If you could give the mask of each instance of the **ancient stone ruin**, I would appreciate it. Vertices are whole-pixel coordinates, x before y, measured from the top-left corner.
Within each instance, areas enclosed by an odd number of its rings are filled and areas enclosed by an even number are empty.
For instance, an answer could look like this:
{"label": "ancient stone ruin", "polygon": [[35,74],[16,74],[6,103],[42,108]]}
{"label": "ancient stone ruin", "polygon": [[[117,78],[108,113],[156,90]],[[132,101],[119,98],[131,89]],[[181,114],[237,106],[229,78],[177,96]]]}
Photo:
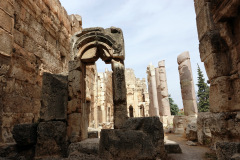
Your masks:
{"label": "ancient stone ruin", "polygon": [[[13,160],[21,159],[28,160],[40,160],[111,159],[147,159],[151,160],[186,159],[186,153],[192,153],[191,158],[194,159],[195,151],[203,148],[208,151],[210,147],[215,159],[226,160],[237,160],[240,156],[240,122],[239,81],[240,67],[239,41],[239,14],[240,2],[236,0],[195,0],[195,6],[199,43],[200,57],[205,66],[210,86],[210,112],[198,112],[190,59],[194,53],[184,52],[175,58],[179,66],[179,75],[184,111],[184,115],[171,115],[168,96],[167,73],[164,60],[159,61],[156,69],[151,63],[147,68],[147,86],[145,79],[136,78],[134,70],[129,68],[125,69],[125,52],[123,32],[120,28],[112,27],[106,29],[99,27],[82,29],[82,18],[78,15],[68,15],[58,0],[1,0],[0,5],[0,134],[0,159]],[[112,71],[106,69],[104,73],[98,73],[96,62],[99,58],[107,64],[111,64]],[[199,148],[188,145],[202,145]]]}
{"label": "ancient stone ruin", "polygon": [[195,7],[198,32],[200,57],[202,62],[204,62],[205,68],[209,79],[210,87],[210,93],[209,97],[210,107],[210,113],[206,114],[198,114],[198,132],[199,142],[204,144],[209,143],[213,144],[217,154],[218,159],[237,159],[235,154],[237,154],[239,159],[239,150],[234,148],[239,148],[240,138],[239,116],[240,114],[239,91],[240,84],[239,77],[239,71],[240,61],[239,57],[240,53],[238,48],[239,44],[238,40],[239,36],[239,30],[237,29],[239,24],[239,11],[240,1],[228,0],[221,1],[215,0],[206,1],[202,0],[199,1],[195,0]]}

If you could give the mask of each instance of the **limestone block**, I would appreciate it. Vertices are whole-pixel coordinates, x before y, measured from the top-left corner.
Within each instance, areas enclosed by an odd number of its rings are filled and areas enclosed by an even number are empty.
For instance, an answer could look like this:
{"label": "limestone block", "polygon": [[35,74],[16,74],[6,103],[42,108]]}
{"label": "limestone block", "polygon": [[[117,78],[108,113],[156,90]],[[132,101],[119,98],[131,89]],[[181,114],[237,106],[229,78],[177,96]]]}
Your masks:
{"label": "limestone block", "polygon": [[[196,19],[197,23],[198,35],[198,39],[201,40],[205,33],[208,31],[212,30],[214,27],[211,17],[210,13],[209,9],[210,11],[210,3],[205,3],[205,4],[202,8],[197,15]],[[203,0],[199,0],[201,1]]]}
{"label": "limestone block", "polygon": [[200,112],[198,113],[197,124],[197,130],[198,142],[203,145],[210,145],[212,141],[212,135],[210,129],[210,121],[211,113],[209,112]]}
{"label": "limestone block", "polygon": [[8,12],[6,13],[13,17],[14,13],[14,10],[13,3],[9,1],[2,1],[0,5],[0,8],[4,10],[6,12]]}
{"label": "limestone block", "polygon": [[173,132],[176,134],[183,134],[185,131],[184,127],[185,125],[185,116],[174,116],[173,123]]}
{"label": "limestone block", "polygon": [[[213,144],[216,144],[216,142],[227,142],[231,141],[240,142],[239,140],[240,138],[240,128],[238,127],[240,124],[239,125],[240,113],[238,112],[221,112],[219,113],[207,113],[206,116],[202,117],[204,116],[200,115],[200,119],[198,121],[198,126],[199,124],[201,129],[201,125],[204,127],[205,131],[202,131],[207,133],[206,137],[210,135],[209,132],[210,129],[211,137]],[[200,142],[204,143],[204,138],[205,138],[204,136],[202,141],[199,137]],[[204,122],[203,126],[201,123],[203,123]],[[201,133],[204,134],[206,133]]]}
{"label": "limestone block", "polygon": [[68,105],[67,112],[68,114],[75,113],[80,113],[81,111],[81,103],[82,105],[81,99],[73,99],[69,101],[68,100]]}
{"label": "limestone block", "polygon": [[118,160],[123,159],[153,159],[156,157],[156,153],[154,149],[154,147],[151,143],[151,138],[141,131],[131,130],[120,130],[118,129],[110,130],[105,129],[101,131],[101,136],[99,150],[100,158],[105,159],[114,159]]}
{"label": "limestone block", "polygon": [[174,141],[166,140],[164,141],[166,141],[164,145],[165,147],[165,149],[169,155],[170,154],[172,153],[177,154],[182,153],[182,151],[180,145]]}
{"label": "limestone block", "polygon": [[201,10],[203,9],[205,2],[205,0],[194,0],[194,3],[196,15],[198,15]]}
{"label": "limestone block", "polygon": [[228,66],[229,64],[228,55],[224,52],[217,52],[219,53],[214,53],[210,54],[204,62],[204,64],[208,78],[211,80],[218,77],[223,76],[228,76],[231,68],[229,67],[221,67],[224,66]]}
{"label": "limestone block", "polygon": [[13,136],[13,137],[18,145],[20,146],[24,146],[35,145],[37,141],[37,128],[38,124],[18,124],[13,127],[13,132],[12,130]]}
{"label": "limestone block", "polygon": [[112,75],[113,81],[113,92],[114,102],[122,101],[126,101],[126,93],[125,76],[125,72],[124,65],[120,62],[113,61],[112,63],[113,77]]}
{"label": "limestone block", "polygon": [[36,148],[35,153],[36,158],[47,157],[55,157],[57,158],[62,157],[66,157],[68,145],[66,135],[67,128],[65,123],[60,121],[51,121],[49,122],[43,122],[39,123],[37,130],[38,135],[37,140]]}
{"label": "limestone block", "polygon": [[220,77],[215,79],[211,81],[210,90],[210,98],[209,96],[210,110],[212,112],[216,112],[231,111],[231,106],[229,105],[231,100],[233,99],[232,94],[230,91],[231,87],[230,80],[228,76],[223,76],[225,77]]}
{"label": "limestone block", "polygon": [[98,155],[99,147],[99,138],[90,138],[92,139],[87,139],[80,142],[75,143],[71,143],[69,146],[68,151],[68,155],[70,155],[74,153],[76,154],[76,152],[81,153],[89,154],[97,156]]}
{"label": "limestone block", "polygon": [[10,33],[12,33],[13,29],[14,20],[13,17],[12,17],[2,10],[0,10],[0,19],[1,23],[0,26],[5,30]]}
{"label": "limestone block", "polygon": [[81,114],[79,113],[73,113],[69,115],[68,116],[68,121],[67,134],[70,141],[71,142],[76,142],[80,141],[81,137]]}
{"label": "limestone block", "polygon": [[186,130],[186,138],[190,141],[197,141],[197,137],[198,139],[197,134],[197,124],[193,122],[189,124],[188,123]]}
{"label": "limestone block", "polygon": [[53,75],[49,73],[44,73],[43,77],[42,96],[42,105],[40,115],[42,120],[48,121],[49,120],[66,120],[67,116],[67,112],[68,92],[67,76],[59,75]]}
{"label": "limestone block", "polygon": [[240,153],[240,143],[234,142],[217,142],[216,145],[216,151],[217,159],[220,160],[230,160],[230,159],[232,160],[235,154]]}
{"label": "limestone block", "polygon": [[8,33],[4,30],[0,28],[0,42],[1,46],[0,51],[0,55],[9,56],[11,56],[12,52],[13,44],[13,36]]}
{"label": "limestone block", "polygon": [[149,117],[145,118],[131,118],[123,125],[122,129],[108,130],[102,130],[101,133],[100,144],[99,149],[100,157],[108,159],[110,158],[117,159],[153,159],[157,157],[162,159],[166,159],[166,152],[164,146],[164,138],[163,127],[158,117]]}
{"label": "limestone block", "polygon": [[13,34],[14,38],[14,42],[18,44],[19,46],[23,47],[23,43],[24,35],[20,32],[17,30],[15,28]]}

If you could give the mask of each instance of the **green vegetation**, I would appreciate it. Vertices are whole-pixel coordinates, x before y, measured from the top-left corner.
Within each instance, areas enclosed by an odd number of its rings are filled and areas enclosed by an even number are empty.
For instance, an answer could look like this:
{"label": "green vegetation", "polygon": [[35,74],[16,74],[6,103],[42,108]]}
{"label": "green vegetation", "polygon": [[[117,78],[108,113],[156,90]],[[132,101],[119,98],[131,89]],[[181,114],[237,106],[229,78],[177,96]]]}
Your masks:
{"label": "green vegetation", "polygon": [[169,96],[170,109],[171,115],[178,115],[179,109],[177,105],[178,104],[175,104],[173,99],[172,98],[170,94],[169,94],[168,98]]}
{"label": "green vegetation", "polygon": [[198,75],[198,85],[197,83],[198,89],[197,95],[198,111],[201,112],[208,112],[209,110],[209,87],[207,83],[206,84],[204,77],[203,79],[203,74],[198,64],[198,71],[197,69]]}

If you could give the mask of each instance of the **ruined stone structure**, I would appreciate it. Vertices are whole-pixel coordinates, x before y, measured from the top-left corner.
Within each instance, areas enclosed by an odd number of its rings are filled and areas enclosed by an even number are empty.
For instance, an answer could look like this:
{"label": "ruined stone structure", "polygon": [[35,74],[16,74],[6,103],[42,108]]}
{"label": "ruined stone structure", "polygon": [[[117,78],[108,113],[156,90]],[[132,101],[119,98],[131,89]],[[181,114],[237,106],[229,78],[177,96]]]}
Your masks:
{"label": "ruined stone structure", "polygon": [[140,79],[135,77],[134,70],[132,69],[127,68],[125,71],[126,80],[127,96],[127,101],[128,113],[129,117],[148,117],[149,115],[149,96],[147,90],[146,83],[145,79],[140,80]]}
{"label": "ruined stone structure", "polygon": [[[150,103],[149,112],[150,116],[159,116],[165,130],[167,133],[173,126],[173,116],[171,116],[170,107],[168,96],[168,91],[166,74],[165,65],[165,61],[163,60],[164,61],[159,61],[158,66],[157,68],[150,64],[147,69],[148,79],[148,86]],[[156,113],[157,111],[157,115],[152,114],[155,113]]]}
{"label": "ruined stone structure", "polygon": [[191,65],[189,52],[184,52],[177,57],[177,61],[179,66],[178,68],[179,72],[181,89],[183,105],[184,109],[184,115],[188,116],[191,115],[195,115],[198,113],[197,106],[195,91],[193,79],[192,74],[192,70]]}
{"label": "ruined stone structure", "polygon": [[159,118],[159,108],[158,101],[156,80],[155,75],[155,68],[151,63],[147,68],[147,75],[148,83],[149,97],[150,101],[149,110],[149,115],[152,116],[158,116]]}
{"label": "ruined stone structure", "polygon": [[168,92],[167,80],[165,66],[165,61],[163,60],[164,61],[159,61],[158,66],[159,67],[155,68],[156,78],[157,92],[159,108],[159,112],[160,116],[171,116],[170,107],[168,96],[169,95]]}
{"label": "ruined stone structure", "polygon": [[24,1],[3,0],[0,4],[0,47],[0,106],[1,110],[0,115],[0,142],[8,143],[13,141],[11,132],[13,125],[21,123],[29,123],[38,122],[40,118],[42,79],[43,72],[58,73],[68,73],[68,62],[70,59],[70,43],[68,43],[72,34],[77,31],[81,31],[81,17],[77,15],[68,16],[65,10],[57,0],[49,1],[34,1],[30,0]]}
{"label": "ruined stone structure", "polygon": [[[239,76],[240,72],[239,33],[239,22],[240,18],[239,13],[240,2],[233,0],[211,0],[207,1],[201,0],[195,0],[195,6],[199,43],[200,41],[199,48],[201,60],[204,63],[210,85],[210,93],[209,97],[210,107],[210,112],[207,117],[204,115],[198,119],[199,129],[203,131],[207,128],[210,130],[213,142],[215,144],[217,151],[217,155],[219,159],[229,159],[234,153],[238,152],[229,146],[233,146],[231,142],[240,142],[240,126],[239,122],[240,108],[240,81]],[[208,137],[205,132],[201,132],[204,136],[200,137]],[[205,122],[200,122],[201,120],[205,120]],[[206,140],[202,139],[200,140],[203,142]],[[225,152],[221,155],[221,151]],[[224,157],[224,153],[227,157]]]}

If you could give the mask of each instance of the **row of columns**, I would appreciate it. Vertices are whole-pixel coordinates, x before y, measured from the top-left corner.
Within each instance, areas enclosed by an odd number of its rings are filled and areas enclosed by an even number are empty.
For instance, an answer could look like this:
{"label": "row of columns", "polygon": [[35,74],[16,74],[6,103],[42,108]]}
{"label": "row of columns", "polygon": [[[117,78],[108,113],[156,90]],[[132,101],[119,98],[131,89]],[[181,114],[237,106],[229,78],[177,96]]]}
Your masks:
{"label": "row of columns", "polygon": [[[158,66],[156,69],[151,63],[147,68],[148,87],[150,100],[149,112],[150,116],[169,116],[171,115],[168,95],[168,89],[167,82],[165,65],[165,61],[163,60],[158,62]],[[193,79],[190,59],[189,52],[184,52],[178,56],[177,61],[179,65],[178,67],[180,79],[181,90],[184,110],[184,115],[188,116],[191,115],[196,115],[198,111],[197,110],[197,105],[195,92]]]}

